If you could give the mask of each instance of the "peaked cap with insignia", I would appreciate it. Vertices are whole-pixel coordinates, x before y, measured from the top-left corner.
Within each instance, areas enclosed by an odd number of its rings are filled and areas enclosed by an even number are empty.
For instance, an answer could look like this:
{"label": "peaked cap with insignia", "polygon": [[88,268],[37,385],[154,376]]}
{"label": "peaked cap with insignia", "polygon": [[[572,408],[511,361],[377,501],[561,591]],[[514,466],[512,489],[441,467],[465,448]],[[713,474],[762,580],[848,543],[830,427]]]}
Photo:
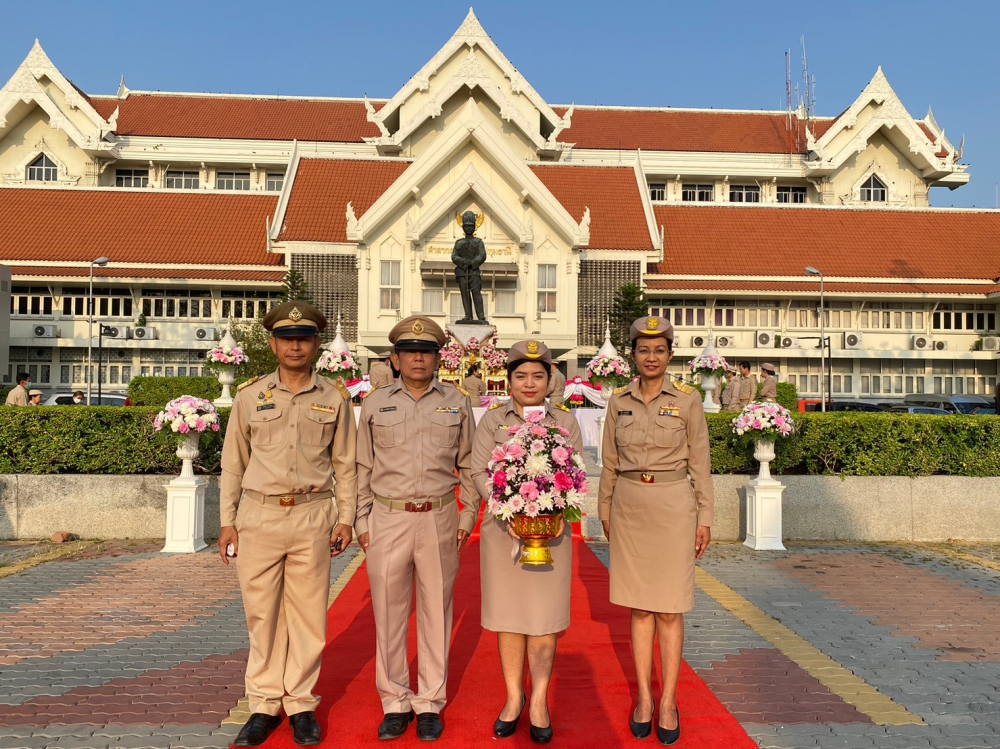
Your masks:
{"label": "peaked cap with insignia", "polygon": [[411,350],[438,351],[446,342],[446,335],[442,328],[435,322],[427,317],[417,316],[410,316],[398,322],[391,330],[388,337],[396,350]]}
{"label": "peaked cap with insignia", "polygon": [[327,321],[323,313],[313,305],[300,301],[288,301],[276,306],[267,313],[263,320],[263,326],[275,337],[306,337],[319,335],[326,327]]}
{"label": "peaked cap with insignia", "polygon": [[547,345],[540,341],[536,340],[520,341],[512,345],[508,352],[508,366],[519,364],[526,361],[531,361],[543,363],[548,368],[552,363],[551,352]]}
{"label": "peaked cap with insignia", "polygon": [[640,318],[633,322],[630,331],[630,342],[634,342],[639,338],[665,338],[672,343],[674,339],[674,332],[671,324],[666,318],[655,316]]}

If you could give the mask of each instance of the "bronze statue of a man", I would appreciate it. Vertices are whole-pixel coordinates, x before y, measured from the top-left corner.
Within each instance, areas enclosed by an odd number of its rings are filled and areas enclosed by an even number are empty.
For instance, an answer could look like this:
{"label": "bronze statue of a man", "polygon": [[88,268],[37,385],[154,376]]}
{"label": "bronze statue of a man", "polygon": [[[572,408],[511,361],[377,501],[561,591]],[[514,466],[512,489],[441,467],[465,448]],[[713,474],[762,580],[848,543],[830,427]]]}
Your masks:
{"label": "bronze statue of a man", "polygon": [[[482,293],[482,276],[480,268],[487,258],[484,242],[473,234],[481,222],[473,211],[467,211],[460,217],[465,236],[457,240],[453,249],[452,260],[456,267],[455,274],[460,290],[464,311],[464,318],[457,324],[487,324],[484,309]],[[475,308],[476,318],[473,318],[473,304]]]}

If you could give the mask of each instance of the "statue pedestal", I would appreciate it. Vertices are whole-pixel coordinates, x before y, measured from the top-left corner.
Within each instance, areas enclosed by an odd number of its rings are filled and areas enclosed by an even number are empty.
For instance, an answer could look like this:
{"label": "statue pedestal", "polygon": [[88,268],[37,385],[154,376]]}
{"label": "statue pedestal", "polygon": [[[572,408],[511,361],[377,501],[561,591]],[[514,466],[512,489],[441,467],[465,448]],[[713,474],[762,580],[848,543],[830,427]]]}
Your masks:
{"label": "statue pedestal", "polygon": [[446,326],[446,330],[453,335],[456,340],[464,347],[467,347],[469,339],[476,338],[481,343],[496,335],[496,327],[490,324],[486,323],[484,324],[455,324]]}

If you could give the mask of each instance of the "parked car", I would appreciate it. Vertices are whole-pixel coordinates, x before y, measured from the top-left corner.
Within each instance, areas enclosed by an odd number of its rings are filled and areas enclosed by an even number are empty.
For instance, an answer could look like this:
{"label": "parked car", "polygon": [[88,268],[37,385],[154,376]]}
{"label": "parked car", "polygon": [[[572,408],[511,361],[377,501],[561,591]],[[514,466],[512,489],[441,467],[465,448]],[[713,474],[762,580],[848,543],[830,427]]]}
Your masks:
{"label": "parked car", "polygon": [[[99,402],[97,393],[93,393],[91,399],[91,405],[114,406],[131,406],[132,404],[128,396],[123,394],[116,394],[102,393]],[[57,405],[62,406],[73,405],[73,393],[55,393],[42,403],[43,406],[53,406]]]}
{"label": "parked car", "polygon": [[898,405],[890,408],[889,411],[893,413],[903,413],[927,415],[931,415],[946,416],[953,415],[953,412],[940,408],[925,406]]}
{"label": "parked car", "polygon": [[[827,401],[827,412],[884,412],[889,409],[881,405],[865,401],[851,400],[834,400],[832,401]],[[799,412],[820,412],[822,408],[820,400],[799,400]]]}
{"label": "parked car", "polygon": [[974,409],[982,407],[986,408],[993,407],[994,403],[985,397],[973,395],[963,395],[925,394],[909,394],[904,397],[904,404],[908,406],[920,406],[943,409],[953,414],[970,414]]}
{"label": "parked car", "polygon": [[996,415],[996,408],[992,407],[975,407],[970,413],[974,415]]}

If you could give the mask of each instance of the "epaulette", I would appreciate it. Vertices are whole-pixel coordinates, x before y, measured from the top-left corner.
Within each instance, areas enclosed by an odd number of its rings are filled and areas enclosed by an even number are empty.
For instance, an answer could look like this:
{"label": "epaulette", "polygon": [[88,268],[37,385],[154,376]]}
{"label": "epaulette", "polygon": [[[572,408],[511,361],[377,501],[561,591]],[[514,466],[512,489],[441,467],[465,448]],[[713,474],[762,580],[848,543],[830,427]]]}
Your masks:
{"label": "epaulette", "polygon": [[696,393],[696,389],[680,380],[675,380],[673,384],[676,389],[683,393],[688,395]]}
{"label": "epaulette", "polygon": [[465,389],[457,384],[452,383],[455,388],[466,397],[469,397],[469,392],[465,390]]}
{"label": "epaulette", "polygon": [[613,394],[615,395],[620,394],[625,392],[629,389],[630,385],[624,385],[614,390]]}
{"label": "epaulette", "polygon": [[361,396],[362,398],[363,399],[369,396],[381,387],[382,386],[378,384],[374,386],[366,393],[365,393]]}
{"label": "epaulette", "polygon": [[501,407],[506,404],[502,401],[497,400],[494,404],[490,406],[488,410],[494,410]]}
{"label": "epaulette", "polygon": [[335,382],[337,388],[346,401],[350,401],[352,397],[348,389],[342,380],[338,378]]}
{"label": "epaulette", "polygon": [[237,393],[261,379],[260,375],[254,377],[240,384],[237,388]]}
{"label": "epaulette", "polygon": [[560,409],[564,411],[569,412],[572,410],[564,404],[562,403],[556,403],[555,406]]}

